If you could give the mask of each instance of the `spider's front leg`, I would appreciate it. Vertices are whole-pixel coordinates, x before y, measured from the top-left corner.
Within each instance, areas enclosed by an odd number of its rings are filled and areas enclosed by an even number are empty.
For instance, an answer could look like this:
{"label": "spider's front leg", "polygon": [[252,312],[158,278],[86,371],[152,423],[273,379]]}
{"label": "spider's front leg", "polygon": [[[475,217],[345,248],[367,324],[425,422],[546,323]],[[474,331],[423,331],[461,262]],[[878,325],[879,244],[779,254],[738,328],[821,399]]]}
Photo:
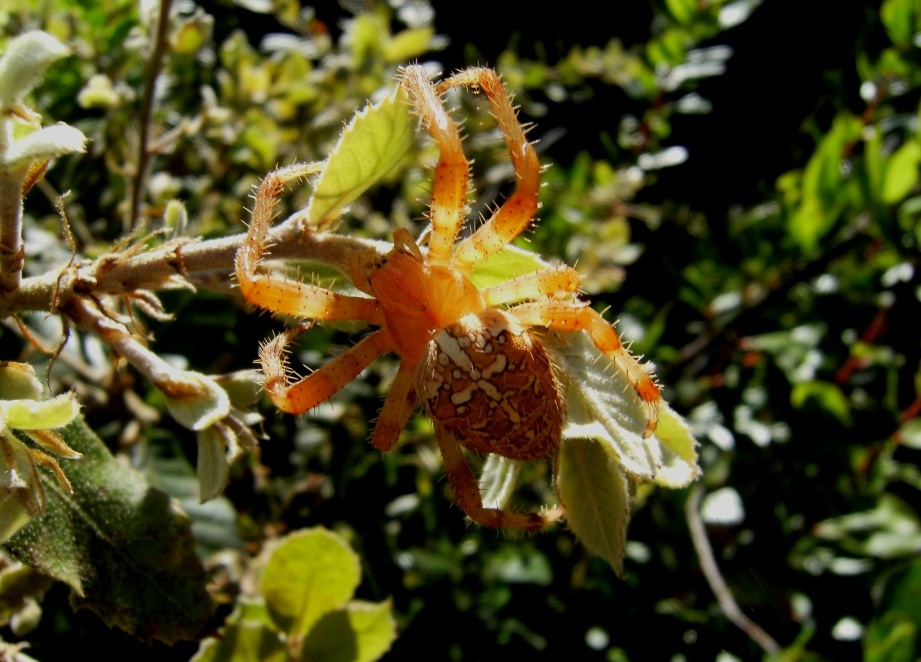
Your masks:
{"label": "spider's front leg", "polygon": [[658,406],[660,402],[660,388],[654,377],[624,346],[617,331],[599,313],[582,302],[558,300],[550,300],[524,303],[513,307],[508,311],[526,325],[533,326],[544,326],[550,329],[560,331],[574,331],[583,330],[587,332],[598,349],[611,358],[614,364],[627,378],[647,412],[647,424],[642,436],[647,437],[653,434],[658,424]]}
{"label": "spider's front leg", "polygon": [[516,174],[516,188],[513,194],[469,237],[458,244],[455,253],[455,259],[458,264],[469,268],[504,247],[523,232],[531,222],[539,206],[538,197],[541,167],[534,146],[526,139],[526,131],[518,119],[516,109],[498,74],[490,68],[474,67],[459,72],[440,83],[436,88],[439,93],[453,86],[466,86],[482,91],[487,98],[493,115],[505,141]]}
{"label": "spider's front leg", "polygon": [[513,528],[528,531],[535,531],[543,529],[557,520],[564,514],[562,508],[555,508],[537,513],[517,513],[495,508],[487,508],[483,504],[478,482],[465,457],[458,441],[446,430],[437,430],[437,438],[447,477],[460,507],[471,520],[482,526],[493,528]]}

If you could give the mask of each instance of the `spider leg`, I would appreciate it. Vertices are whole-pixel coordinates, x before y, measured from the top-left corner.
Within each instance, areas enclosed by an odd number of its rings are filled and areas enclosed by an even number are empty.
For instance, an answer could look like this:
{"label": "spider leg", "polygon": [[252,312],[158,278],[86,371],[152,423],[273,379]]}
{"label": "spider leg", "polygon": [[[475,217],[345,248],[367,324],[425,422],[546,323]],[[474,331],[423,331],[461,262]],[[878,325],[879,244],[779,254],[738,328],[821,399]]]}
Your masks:
{"label": "spider leg", "polygon": [[573,269],[567,266],[560,266],[525,274],[496,285],[482,289],[481,294],[487,307],[493,307],[533,299],[543,299],[557,295],[571,293],[579,290],[580,280],[578,273]]}
{"label": "spider leg", "polygon": [[647,425],[644,431],[644,437],[649,437],[655,430],[658,424],[658,405],[660,401],[660,389],[654,377],[644,367],[624,346],[617,331],[595,310],[580,302],[557,300],[523,303],[508,310],[524,324],[534,326],[545,326],[556,331],[571,331],[584,330],[588,333],[599,350],[611,358],[615,365],[627,378],[640,399],[647,412]]}
{"label": "spider leg", "polygon": [[299,414],[306,412],[322,403],[355,378],[377,357],[393,348],[392,340],[387,332],[381,329],[366,336],[349,350],[333,359],[314,372],[295,382],[290,382],[286,350],[286,346],[297,334],[298,330],[284,332],[266,343],[260,349],[259,358],[265,377],[265,389],[275,406],[288,413]]}
{"label": "spider leg", "polygon": [[318,171],[322,163],[292,165],[269,173],[262,181],[256,193],[251,223],[245,240],[236,254],[235,261],[236,278],[242,294],[249,302],[272,312],[313,319],[350,320],[361,319],[380,326],[384,321],[377,302],[369,298],[343,295],[309,283],[304,283],[280,277],[272,277],[259,271],[262,260],[267,255],[269,230],[276,214],[277,197],[287,183]]}
{"label": "spider leg", "polygon": [[525,130],[518,119],[515,107],[498,74],[492,69],[474,67],[459,72],[440,83],[436,88],[439,93],[450,87],[461,85],[478,89],[486,95],[497,123],[504,137],[516,175],[516,191],[492,215],[485,224],[481,226],[469,237],[460,242],[455,251],[455,259],[460,267],[470,269],[476,263],[501,249],[527,228],[538,208],[539,179],[541,168],[537,155],[531,143],[527,140]]}
{"label": "spider leg", "polygon": [[465,218],[469,171],[468,163],[463,152],[459,130],[444,108],[441,95],[429,80],[423,66],[411,65],[403,68],[401,82],[412,98],[418,116],[437,144],[440,152],[440,157],[435,169],[431,207],[430,211],[432,230],[429,240],[429,260],[431,264],[446,265],[450,263],[455,238]]}
{"label": "spider leg", "polygon": [[371,441],[373,446],[383,451],[390,450],[398,439],[400,433],[404,428],[415,407],[417,400],[413,386],[415,378],[416,366],[410,364],[404,359],[401,363],[377,421]]}
{"label": "spider leg", "polygon": [[519,513],[484,507],[478,482],[465,457],[457,440],[448,431],[438,430],[436,435],[442,456],[447,477],[460,507],[471,520],[482,526],[493,528],[513,528],[530,531],[543,529],[561,517],[563,513],[562,508],[555,508],[541,513]]}

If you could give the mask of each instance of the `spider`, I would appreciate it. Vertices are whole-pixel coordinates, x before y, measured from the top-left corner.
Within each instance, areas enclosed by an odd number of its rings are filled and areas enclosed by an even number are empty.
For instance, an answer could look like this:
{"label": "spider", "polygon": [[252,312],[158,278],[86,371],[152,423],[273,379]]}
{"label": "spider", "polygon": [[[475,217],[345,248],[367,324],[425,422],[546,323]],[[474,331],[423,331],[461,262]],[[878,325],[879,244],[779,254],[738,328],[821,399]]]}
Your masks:
{"label": "spider", "polygon": [[[413,109],[439,148],[429,212],[430,229],[426,248],[420,247],[406,229],[396,229],[390,250],[371,252],[348,272],[359,295],[350,295],[260,271],[276,197],[285,183],[306,173],[305,169],[290,166],[269,174],[257,192],[250,230],[236,258],[236,276],[246,300],[269,311],[318,320],[361,320],[377,328],[344,353],[298,381],[290,376],[285,348],[297,331],[284,332],[259,349],[266,390],[272,402],[283,411],[301,415],[327,400],[382,354],[393,352],[400,357],[399,367],[374,429],[370,443],[383,452],[392,447],[419,402],[431,418],[449,482],[460,508],[473,521],[485,527],[539,530],[564,515],[561,507],[537,512],[516,512],[484,506],[476,477],[462,449],[481,454],[493,453],[515,460],[533,461],[551,458],[560,442],[565,416],[561,382],[547,342],[551,332],[587,332],[596,346],[625,374],[647,412],[646,437],[653,433],[658,423],[659,388],[653,376],[626,350],[616,330],[596,311],[575,296],[581,282],[576,271],[566,266],[551,267],[478,290],[471,280],[472,269],[515,239],[531,224],[536,213],[541,166],[510,97],[495,70],[477,67],[463,70],[434,85],[420,65],[403,68],[399,83],[408,91]],[[457,237],[466,220],[469,170],[458,127],[444,108],[442,95],[455,85],[483,93],[502,134],[515,171],[516,189],[473,233],[457,242]]]}

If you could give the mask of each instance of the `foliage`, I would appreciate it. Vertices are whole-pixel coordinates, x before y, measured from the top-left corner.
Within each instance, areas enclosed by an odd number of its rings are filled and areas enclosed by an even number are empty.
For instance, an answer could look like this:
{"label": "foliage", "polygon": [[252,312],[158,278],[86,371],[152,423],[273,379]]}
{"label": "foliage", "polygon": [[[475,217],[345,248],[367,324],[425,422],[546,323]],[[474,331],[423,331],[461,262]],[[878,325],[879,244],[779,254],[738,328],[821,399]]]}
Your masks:
{"label": "foliage", "polygon": [[[591,485],[571,526],[593,552],[626,548],[622,580],[563,529],[524,540],[469,528],[445,496],[429,423],[419,416],[396,451],[381,456],[367,450],[368,431],[391,373],[382,362],[308,418],[280,417],[260,406],[251,360],[276,323],[243,310],[227,280],[254,184],[276,165],[325,159],[340,139],[342,128],[370,100],[387,106],[399,64],[441,58],[432,9],[424,3],[372,2],[338,27],[328,9],[266,2],[264,16],[235,5],[156,7],[113,1],[104,10],[81,3],[7,3],[0,12],[4,54],[37,27],[71,49],[68,57],[51,41],[40,67],[2,64],[4,116],[2,215],[21,220],[25,273],[14,287],[19,243],[0,236],[0,359],[34,366],[53,392],[3,393],[4,402],[82,403],[81,418],[23,425],[24,405],[3,404],[0,430],[28,489],[2,502],[18,509],[0,578],[0,612],[11,657],[26,640],[39,660],[57,659],[102,636],[126,656],[189,659],[208,630],[237,631],[241,647],[265,641],[278,653],[282,635],[352,636],[365,606],[374,613],[390,658],[489,659],[511,655],[598,659],[714,658],[915,659],[921,646],[917,628],[921,350],[918,343],[919,256],[919,10],[915,0],[886,0],[869,14],[854,47],[854,61],[827,75],[824,108],[806,121],[805,153],[790,152],[785,170],[753,206],[734,205],[727,217],[706,217],[655,184],[689,168],[679,128],[719,105],[734,26],[760,20],[758,2],[670,0],[654,4],[649,38],[573,45],[560,58],[508,48],[495,63],[542,140],[545,171],[540,223],[528,238],[531,251],[578,266],[593,302],[613,305],[622,333],[655,364],[673,409],[686,415],[690,431],[670,419],[656,446],[636,446],[595,425],[590,434],[607,438],[629,475],[575,421],[559,461],[557,488],[563,496]],[[343,534],[362,561],[362,585],[354,556],[337,542],[354,582],[331,603],[328,628],[281,617],[257,585],[264,558],[251,553],[321,532],[282,534],[318,524]],[[423,218],[432,146],[415,142],[369,177],[380,185],[361,191],[333,176],[329,205],[310,218],[336,218],[337,232],[363,242],[387,237]],[[474,187],[488,193],[470,215],[484,213],[509,185],[506,161],[478,125],[465,145],[475,155]],[[588,124],[587,108],[610,92],[618,101],[599,110],[612,129],[589,144],[545,134],[553,108],[571,108],[570,124]],[[317,267],[315,248],[294,234],[278,236],[272,255],[329,284],[335,272]],[[314,368],[348,339],[346,326],[305,332],[298,357]],[[702,485],[687,493],[623,479],[646,471],[679,485],[688,469],[691,435],[701,441]],[[545,502],[553,488],[546,466],[516,467],[521,509]],[[590,382],[574,401],[608,410],[622,393]],[[598,527],[595,511],[630,506],[631,529]],[[141,638],[178,643],[141,648],[71,601]],[[281,206],[303,211],[316,187],[294,189]],[[486,465],[492,491],[504,493],[508,468]],[[458,96],[456,117],[479,123],[484,114]],[[39,529],[84,545],[40,546]],[[315,566],[301,551],[294,560],[300,578]],[[483,31],[450,32],[454,41],[475,43]],[[526,259],[498,271],[536,268]],[[714,181],[713,196],[735,197]]]}

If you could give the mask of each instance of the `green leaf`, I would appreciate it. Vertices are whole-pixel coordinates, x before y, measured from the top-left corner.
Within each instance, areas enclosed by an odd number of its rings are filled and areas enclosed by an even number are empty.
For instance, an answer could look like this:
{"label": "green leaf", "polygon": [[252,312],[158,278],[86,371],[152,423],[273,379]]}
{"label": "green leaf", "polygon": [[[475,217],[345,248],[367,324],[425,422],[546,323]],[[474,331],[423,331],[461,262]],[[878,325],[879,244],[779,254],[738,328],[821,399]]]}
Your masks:
{"label": "green leaf", "polygon": [[370,105],[356,115],[345,129],[337,144],[331,152],[327,163],[317,181],[315,189],[305,213],[309,224],[319,231],[332,230],[342,209],[383,178],[401,161],[412,145],[415,126],[405,94],[399,86],[394,93],[379,103]]}
{"label": "green leaf", "polygon": [[196,553],[187,515],[162,491],[149,487],[139,473],[113,457],[102,443],[80,419],[59,431],[69,446],[84,455],[81,460],[68,463],[66,468],[75,494],[67,495],[51,474],[39,471],[46,495],[46,513],[34,518],[5,545],[14,557],[71,586],[73,606],[90,608],[111,627],[118,627],[143,640],[158,639],[169,643],[197,637],[210,616],[213,607],[205,587],[206,576]]}
{"label": "green leaf", "polygon": [[630,492],[627,478],[623,470],[601,443],[590,437],[566,437],[560,446],[556,479],[557,492],[565,509],[567,524],[579,541],[591,552],[606,560],[619,575],[623,575],[623,562],[630,511]]}
{"label": "green leaf", "polygon": [[431,42],[435,32],[430,26],[406,29],[393,36],[384,46],[384,57],[388,62],[399,63],[404,63],[420,56],[429,50]]}
{"label": "green leaf", "polygon": [[360,567],[358,557],[340,536],[322,527],[294,533],[286,537],[272,553],[263,573],[261,589],[271,616],[277,627],[291,636],[305,635],[324,614],[343,607],[351,598],[360,581]]}
{"label": "green leaf", "polygon": [[905,614],[897,612],[886,612],[881,618],[872,620],[868,627],[864,640],[864,661],[869,662],[917,662],[918,623]]}
{"label": "green leaf", "polygon": [[533,252],[510,245],[489,256],[487,260],[476,265],[471,276],[471,281],[479,288],[488,287],[502,283],[519,276],[550,268],[552,265]]}
{"label": "green leaf", "polygon": [[396,624],[392,614],[390,600],[377,604],[357,601],[351,602],[344,608],[327,613],[313,627],[305,640],[301,660],[313,662],[372,662],[378,659],[389,650],[396,635]]}
{"label": "green leaf", "polygon": [[609,357],[599,351],[584,331],[565,335],[562,344],[554,349],[564,384],[567,418],[562,438],[595,439],[619,462],[628,475],[642,481],[653,481],[671,487],[685,486],[700,475],[695,448],[696,444],[680,417],[662,400],[658,405],[659,418],[662,429],[645,439],[643,434],[647,426],[647,410],[624,374]]}
{"label": "green leaf", "polygon": [[810,407],[815,407],[831,415],[843,425],[848,425],[850,421],[850,404],[846,396],[836,384],[814,380],[795,384],[791,394],[791,404],[798,409],[804,409]]}
{"label": "green leaf", "polygon": [[210,637],[204,640],[195,656],[191,657],[191,662],[251,662],[257,660],[261,662],[285,662],[289,659],[287,646],[278,632],[274,628],[264,603],[260,600],[242,598],[221,629],[221,637]]}
{"label": "green leaf", "polygon": [[58,428],[73,421],[79,414],[80,407],[73,392],[60,395],[50,400],[45,401],[31,400],[20,400],[0,401],[0,431],[5,426],[10,429],[33,430]]}
{"label": "green leaf", "polygon": [[913,38],[921,26],[921,2],[917,0],[885,0],[880,9],[880,16],[892,42],[898,46],[911,46]]}
{"label": "green leaf", "polygon": [[919,164],[921,164],[921,144],[912,140],[905,143],[890,156],[885,166],[885,172],[882,183],[881,198],[886,204],[894,204],[900,201],[911,192],[919,178]]}
{"label": "green leaf", "polygon": [[34,368],[29,364],[5,361],[0,363],[0,400],[37,400],[41,399],[43,392],[41,383],[35,374]]}

